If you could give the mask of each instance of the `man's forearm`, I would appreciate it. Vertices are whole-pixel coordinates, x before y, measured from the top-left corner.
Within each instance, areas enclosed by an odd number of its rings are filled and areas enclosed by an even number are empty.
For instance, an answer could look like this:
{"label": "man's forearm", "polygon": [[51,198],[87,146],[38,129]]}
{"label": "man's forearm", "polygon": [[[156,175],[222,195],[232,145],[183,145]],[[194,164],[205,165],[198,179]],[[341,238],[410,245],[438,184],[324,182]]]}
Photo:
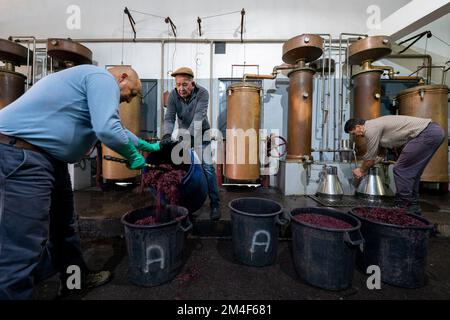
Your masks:
{"label": "man's forearm", "polygon": [[364,160],[361,166],[361,168],[364,172],[368,171],[370,167],[372,167],[375,163],[375,161],[373,160]]}

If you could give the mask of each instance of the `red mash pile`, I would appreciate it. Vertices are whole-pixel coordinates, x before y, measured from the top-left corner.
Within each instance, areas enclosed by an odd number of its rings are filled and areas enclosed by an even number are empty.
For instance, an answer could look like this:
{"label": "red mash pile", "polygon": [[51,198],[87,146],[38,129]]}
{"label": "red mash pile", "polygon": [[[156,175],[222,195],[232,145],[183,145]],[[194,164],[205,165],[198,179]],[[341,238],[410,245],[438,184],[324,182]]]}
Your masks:
{"label": "red mash pile", "polygon": [[348,229],[353,227],[352,225],[342,220],[332,217],[324,215],[316,214],[298,214],[293,217],[293,218],[299,221],[313,225],[314,225],[325,228],[340,229]]}
{"label": "red mash pile", "polygon": [[170,205],[179,205],[180,197],[179,187],[186,173],[184,170],[180,170],[169,164],[163,164],[158,167],[164,170],[152,169],[142,175],[141,182],[141,191],[148,187],[156,188],[157,196],[156,215],[135,221],[135,224],[140,225],[152,225],[158,223],[160,220],[160,214],[164,209],[161,205],[161,198],[164,197]]}
{"label": "red mash pile", "polygon": [[426,224],[420,220],[414,218],[407,214],[406,210],[397,208],[357,208],[353,209],[353,213],[363,218],[377,222],[396,225],[401,226],[426,226]]}

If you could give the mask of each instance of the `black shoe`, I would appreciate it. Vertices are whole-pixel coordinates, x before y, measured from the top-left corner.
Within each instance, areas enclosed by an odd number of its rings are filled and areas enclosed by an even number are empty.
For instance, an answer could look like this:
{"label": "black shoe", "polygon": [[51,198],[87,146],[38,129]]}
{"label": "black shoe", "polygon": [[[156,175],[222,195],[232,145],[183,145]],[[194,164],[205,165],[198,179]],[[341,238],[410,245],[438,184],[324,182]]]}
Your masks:
{"label": "black shoe", "polygon": [[98,272],[89,272],[84,280],[81,285],[81,289],[70,289],[64,284],[60,282],[60,288],[58,294],[58,298],[63,298],[73,294],[78,294],[85,293],[89,289],[97,287],[107,283],[112,279],[112,273],[109,271],[100,271]]}
{"label": "black shoe", "polygon": [[211,207],[210,218],[210,219],[215,221],[220,219],[221,215],[220,208],[218,207],[213,207],[212,209]]}

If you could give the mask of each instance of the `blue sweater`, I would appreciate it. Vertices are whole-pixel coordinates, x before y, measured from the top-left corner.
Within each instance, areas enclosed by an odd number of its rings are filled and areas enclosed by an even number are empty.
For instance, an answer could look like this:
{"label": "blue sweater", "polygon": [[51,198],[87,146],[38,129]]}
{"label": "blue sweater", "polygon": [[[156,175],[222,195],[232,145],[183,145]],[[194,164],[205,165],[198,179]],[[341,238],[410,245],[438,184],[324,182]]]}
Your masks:
{"label": "blue sweater", "polygon": [[209,101],[209,94],[206,89],[196,84],[196,87],[186,101],[180,97],[176,89],[173,89],[168,98],[168,104],[164,119],[164,134],[170,134],[173,132],[176,116],[178,119],[178,127],[182,129],[186,129],[190,131],[191,136],[194,136],[194,122],[197,121],[202,124],[201,133],[211,128],[207,116],[207,112]]}
{"label": "blue sweater", "polygon": [[39,81],[17,100],[0,110],[0,132],[6,135],[21,138],[32,144],[41,148],[57,159],[71,163],[79,161],[92,147],[98,139],[114,151],[120,150],[130,140],[137,145],[137,137],[123,127],[119,119],[118,108],[120,101],[120,91],[116,80],[106,69],[90,65],[82,65],[64,70],[47,76]]}

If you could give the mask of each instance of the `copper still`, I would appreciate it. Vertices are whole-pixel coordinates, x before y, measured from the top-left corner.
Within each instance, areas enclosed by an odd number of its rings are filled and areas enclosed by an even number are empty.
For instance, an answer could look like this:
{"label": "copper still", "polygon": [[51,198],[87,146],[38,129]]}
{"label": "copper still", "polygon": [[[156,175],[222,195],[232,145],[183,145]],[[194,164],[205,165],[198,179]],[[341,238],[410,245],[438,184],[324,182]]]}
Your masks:
{"label": "copper still", "polygon": [[443,128],[446,135],[445,139],[428,164],[421,177],[421,181],[430,182],[448,182],[448,98],[449,88],[445,85],[421,85],[401,91],[397,96],[397,100],[399,105],[399,114],[423,118],[431,118],[433,122],[437,123]]}
{"label": "copper still", "polygon": [[[354,75],[352,78],[352,82],[351,101],[354,107],[353,112],[353,118],[358,118],[368,120],[380,117],[381,113],[381,83],[380,79],[383,72],[382,70],[366,70]],[[357,156],[363,156],[367,150],[365,141],[363,137],[354,137],[355,139]]]}
{"label": "copper still", "polygon": [[15,66],[23,65],[27,63],[27,55],[31,62],[32,56],[32,52],[28,53],[28,49],[12,41],[0,39],[0,60],[6,64],[2,67],[0,67],[0,109],[1,109],[17,99],[25,92],[25,86],[26,76],[15,71]]}
{"label": "copper still", "polygon": [[47,51],[48,55],[52,58],[52,63],[55,69],[63,69],[78,65],[85,64],[92,64],[92,51],[86,47],[81,44],[70,39],[61,39],[51,38],[47,40]]}
{"label": "copper still", "polygon": [[284,62],[296,66],[288,75],[289,79],[288,110],[288,126],[287,157],[288,160],[301,160],[311,155],[312,117],[312,97],[314,69],[306,66],[306,63],[313,61],[320,57],[323,51],[323,39],[319,35],[305,34],[294,37],[283,44],[283,53],[282,58]]}
{"label": "copper still", "polygon": [[[138,137],[140,133],[140,120],[141,96],[139,95],[133,98],[130,102],[131,103],[123,102],[119,105],[119,115],[122,125]],[[124,164],[102,159],[102,174],[104,179],[109,180],[126,180],[134,178],[140,175],[140,170],[129,170]],[[103,144],[102,143],[102,155],[104,156],[108,155],[113,157],[124,158]]]}
{"label": "copper still", "polygon": [[4,70],[0,70],[0,109],[8,105],[14,101],[18,98],[24,93],[25,89],[25,85],[26,77],[22,74],[12,71]]}
{"label": "copper still", "polygon": [[311,155],[312,119],[312,91],[314,70],[306,67],[293,70],[289,75],[288,108],[288,124],[287,159],[295,159],[300,160],[305,156]]}
{"label": "copper still", "polygon": [[[261,98],[262,88],[257,85],[244,82],[231,84],[227,90],[227,125],[226,148],[225,177],[235,180],[257,180],[260,176],[259,145],[259,135],[261,116]],[[231,130],[238,130],[234,132]]]}
{"label": "copper still", "polygon": [[[373,67],[371,63],[391,53],[391,42],[388,36],[371,36],[356,41],[348,47],[348,63],[352,65],[360,65],[363,69],[352,76],[351,80],[352,86],[351,97],[351,101],[353,108],[352,118],[359,118],[368,120],[380,117],[381,113],[381,76],[384,72],[377,67]],[[356,137],[355,141],[356,145],[356,153],[358,157],[363,156],[367,150],[364,138],[360,137]]]}

